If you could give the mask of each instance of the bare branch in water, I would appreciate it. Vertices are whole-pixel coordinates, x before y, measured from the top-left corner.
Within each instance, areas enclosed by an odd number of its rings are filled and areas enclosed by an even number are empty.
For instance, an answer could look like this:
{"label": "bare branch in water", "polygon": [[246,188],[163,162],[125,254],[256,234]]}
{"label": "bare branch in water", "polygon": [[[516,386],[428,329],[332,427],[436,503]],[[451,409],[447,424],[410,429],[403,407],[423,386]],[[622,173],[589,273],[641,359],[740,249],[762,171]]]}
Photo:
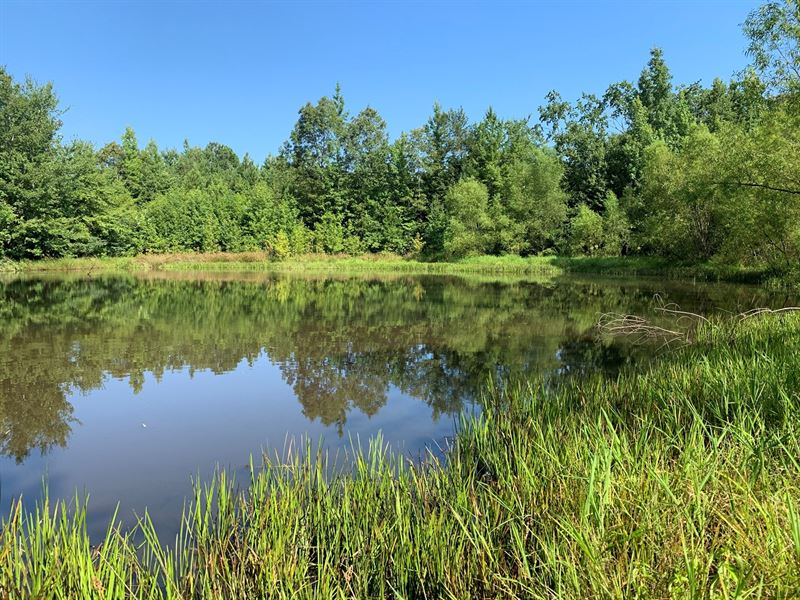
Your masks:
{"label": "bare branch in water", "polygon": [[[677,305],[665,305],[667,306],[657,307],[655,310],[662,313],[679,316],[678,322],[682,319],[686,319],[706,322],[709,322],[709,319],[699,314],[677,309]],[[670,306],[676,306],[676,308],[670,308]]]}
{"label": "bare branch in water", "polygon": [[635,336],[635,344],[650,340],[662,340],[667,345],[678,341],[688,342],[688,330],[684,331],[668,329],[654,324],[640,316],[616,313],[605,313],[600,316],[598,327],[602,332],[615,336]]}
{"label": "bare branch in water", "polygon": [[[597,329],[603,333],[614,336],[620,336],[633,337],[636,344],[648,341],[659,340],[663,342],[661,347],[669,347],[674,343],[691,343],[693,333],[701,323],[711,323],[708,318],[699,314],[680,310],[676,304],[665,304],[656,308],[656,312],[674,317],[675,324],[682,327],[678,329],[671,329],[655,324],[642,316],[616,313],[605,313],[601,315],[597,324]],[[737,314],[738,322],[755,317],[770,314],[772,315],[800,311],[800,307],[791,306],[778,309],[757,308]]]}

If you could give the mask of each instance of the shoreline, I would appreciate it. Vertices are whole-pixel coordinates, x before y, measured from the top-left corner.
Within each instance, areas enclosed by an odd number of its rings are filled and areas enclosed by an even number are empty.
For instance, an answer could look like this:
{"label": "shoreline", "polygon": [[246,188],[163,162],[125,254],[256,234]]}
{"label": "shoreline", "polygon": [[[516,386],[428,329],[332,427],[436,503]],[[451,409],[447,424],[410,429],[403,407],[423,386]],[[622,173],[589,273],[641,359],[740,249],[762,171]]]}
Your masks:
{"label": "shoreline", "polygon": [[559,257],[479,256],[452,261],[428,261],[387,254],[370,254],[358,256],[311,254],[294,257],[284,260],[273,260],[264,252],[212,254],[180,253],[143,255],[131,257],[100,257],[45,259],[37,261],[0,261],[0,275],[62,272],[67,273],[83,272],[87,274],[115,272],[181,271],[186,272],[249,272],[380,273],[466,275],[474,274],[532,276],[559,276],[569,274],[600,275],[610,277],[661,277],[669,279],[695,279],[700,281],[751,284],[790,285],[789,281],[762,268],[721,266],[709,263],[683,264],[661,258],[647,257]]}

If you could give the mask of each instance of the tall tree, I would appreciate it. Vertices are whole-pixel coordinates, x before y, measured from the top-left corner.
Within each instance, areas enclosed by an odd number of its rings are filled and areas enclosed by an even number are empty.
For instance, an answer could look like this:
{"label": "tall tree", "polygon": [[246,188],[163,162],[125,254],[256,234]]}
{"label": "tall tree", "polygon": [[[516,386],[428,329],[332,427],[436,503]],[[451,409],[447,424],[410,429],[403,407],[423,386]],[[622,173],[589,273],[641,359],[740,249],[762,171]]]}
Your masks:
{"label": "tall tree", "polygon": [[449,218],[444,238],[444,250],[448,256],[457,257],[485,253],[490,243],[491,229],[492,225],[488,212],[488,191],[485,185],[472,178],[466,178],[453,185],[448,191],[445,197],[445,205]]}
{"label": "tall tree", "polygon": [[672,146],[676,145],[687,132],[693,121],[688,104],[680,101],[678,96],[673,89],[672,76],[660,48],[653,48],[650,53],[650,59],[640,75],[637,86],[639,99],[646,112],[648,121],[654,132]]}
{"label": "tall tree", "polygon": [[346,201],[342,216],[345,223],[358,232],[370,250],[378,250],[382,248],[385,238],[383,227],[384,219],[392,214],[387,209],[392,198],[390,189],[389,174],[390,153],[385,121],[375,109],[367,107],[346,125],[343,143],[345,173]]}
{"label": "tall tree", "polygon": [[467,142],[467,152],[464,170],[466,175],[474,177],[486,185],[490,198],[498,193],[501,182],[501,173],[507,130],[506,125],[490,107],[487,111],[482,121],[476,124],[470,131]]}
{"label": "tall tree", "polygon": [[468,149],[467,144],[469,132],[467,117],[462,108],[444,110],[438,102],[433,106],[433,113],[423,128],[415,132],[422,157],[423,177],[427,196],[431,201],[442,199],[448,188],[460,179]]}
{"label": "tall tree", "polygon": [[137,138],[134,131],[131,127],[127,127],[122,137],[121,151],[121,161],[119,167],[120,175],[128,191],[133,198],[145,200],[143,196],[144,189],[143,182],[143,163],[138,144]]}
{"label": "tall tree", "polygon": [[540,119],[548,128],[547,138],[553,142],[556,150],[564,162],[563,186],[570,198],[570,205],[574,208],[581,204],[585,204],[595,210],[599,210],[608,190],[606,158],[606,140],[608,124],[605,103],[594,95],[584,94],[574,106],[563,100],[558,92],[552,90],[547,96],[547,104],[540,108]]}
{"label": "tall tree", "polygon": [[29,79],[23,84],[16,83],[4,67],[0,67],[0,255],[5,254],[14,257],[24,256],[29,250],[35,250],[38,239],[35,233],[24,231],[27,220],[45,217],[53,210],[51,192],[54,182],[60,123],[57,98],[50,84],[40,86]]}
{"label": "tall tree", "polygon": [[158,195],[166,192],[173,184],[170,173],[163,156],[159,151],[155,141],[151,139],[140,154],[141,167],[140,192],[139,198],[140,202],[148,202],[153,200]]}
{"label": "tall tree", "polygon": [[333,97],[323,97],[314,105],[308,103],[300,109],[298,120],[283,151],[286,160],[296,172],[291,187],[302,218],[310,225],[317,223],[326,212],[341,214],[345,201],[342,186],[344,178],[344,156],[343,139],[345,134],[347,117],[339,86]]}

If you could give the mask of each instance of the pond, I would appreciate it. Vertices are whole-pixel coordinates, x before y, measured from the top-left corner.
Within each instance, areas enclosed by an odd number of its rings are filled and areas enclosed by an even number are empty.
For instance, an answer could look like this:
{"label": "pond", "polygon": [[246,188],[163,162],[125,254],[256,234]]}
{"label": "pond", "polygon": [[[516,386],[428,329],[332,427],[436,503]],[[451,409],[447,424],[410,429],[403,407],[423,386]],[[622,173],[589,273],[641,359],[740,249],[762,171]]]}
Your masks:
{"label": "pond", "polygon": [[305,436],[339,452],[381,431],[386,444],[412,459],[445,446],[461,411],[478,410],[488,384],[505,385],[535,377],[545,380],[599,371],[614,372],[627,363],[648,358],[655,349],[597,337],[592,329],[602,312],[653,314],[654,302],[675,302],[685,310],[703,313],[790,304],[791,299],[750,287],[639,280],[558,278],[546,281],[494,280],[440,276],[323,277],[246,274],[158,274],[90,277],[48,276],[0,280],[0,515],[7,515],[12,500],[22,495],[27,507],[34,507],[46,479],[51,499],[89,495],[89,534],[98,539],[118,503],[123,521],[147,509],[160,532],[173,533],[185,498],[191,494],[193,477],[208,478],[218,466],[230,469],[246,482],[251,455],[258,462],[263,451],[273,455]]}

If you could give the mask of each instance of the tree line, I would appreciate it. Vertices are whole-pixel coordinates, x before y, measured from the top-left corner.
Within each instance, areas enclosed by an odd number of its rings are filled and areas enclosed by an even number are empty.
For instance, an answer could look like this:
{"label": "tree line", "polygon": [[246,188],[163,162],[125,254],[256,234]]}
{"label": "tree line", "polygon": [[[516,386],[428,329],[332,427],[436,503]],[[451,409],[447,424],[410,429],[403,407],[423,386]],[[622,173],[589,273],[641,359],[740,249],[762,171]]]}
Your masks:
{"label": "tree line", "polygon": [[341,253],[388,252],[446,259],[478,254],[655,255],[690,261],[714,260],[782,269],[800,263],[800,4],[795,0],[767,3],[751,13],[744,24],[752,65],[728,81],[675,85],[661,49],[653,49],[637,81],[612,83],[602,94],[586,94],[570,103],[554,91],[548,94],[537,119],[502,119],[490,108],[479,122],[471,123],[462,109],[446,109],[436,104],[425,124],[390,141],[385,121],[372,106],[351,115],[340,90],[302,107],[287,142],[260,165],[220,143],[163,150],[152,139],[142,147],[132,129],[100,149],[84,141],[62,142],[60,112],[53,86],[15,81],[5,68],[0,68],[0,258],[27,259],[188,251],[268,251],[278,258],[310,252]]}

